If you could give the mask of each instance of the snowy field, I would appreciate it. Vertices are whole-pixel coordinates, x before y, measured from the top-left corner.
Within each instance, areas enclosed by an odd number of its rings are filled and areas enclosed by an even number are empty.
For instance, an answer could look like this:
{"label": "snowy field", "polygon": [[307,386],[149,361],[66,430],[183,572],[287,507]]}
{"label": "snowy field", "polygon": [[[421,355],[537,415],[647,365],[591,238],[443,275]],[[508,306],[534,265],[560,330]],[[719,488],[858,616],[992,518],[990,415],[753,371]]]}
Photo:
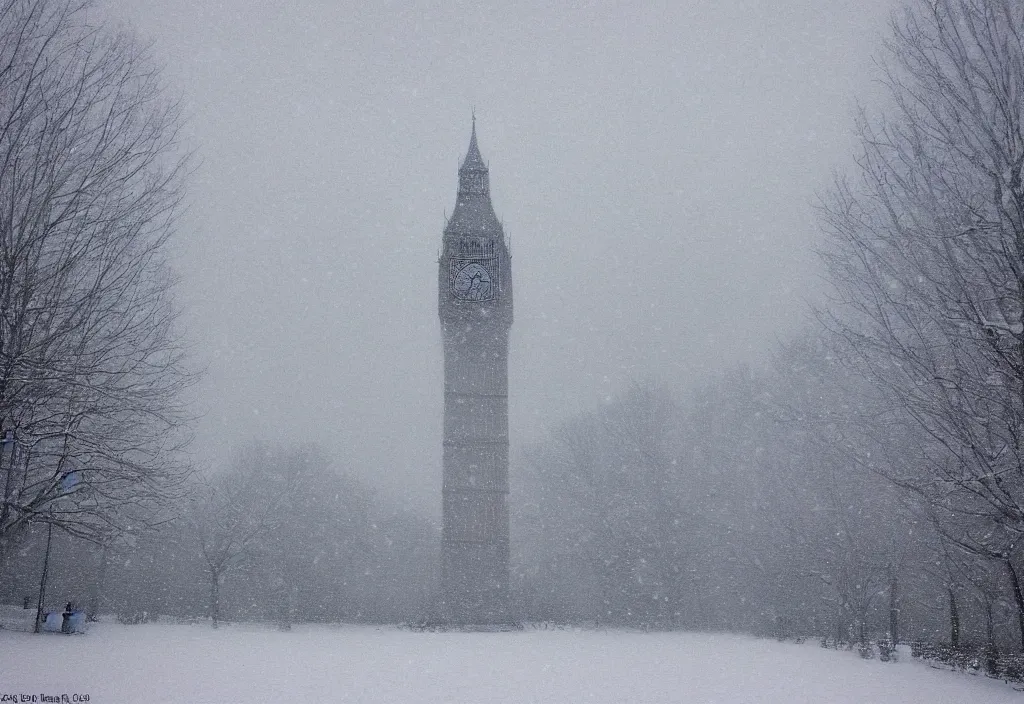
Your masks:
{"label": "snowy field", "polygon": [[31,634],[0,630],[0,698],[5,694],[54,695],[88,695],[89,704],[185,702],[190,704],[268,702],[643,702],[815,704],[917,703],[940,704],[1023,702],[1024,694],[1003,683],[978,676],[936,670],[918,662],[886,663],[862,660],[852,653],[823,650],[815,644],[794,645],[731,635],[597,631],[529,631],[509,633],[416,633],[389,627],[347,626],[299,626],[286,634],[261,625],[229,625],[215,631],[207,625],[152,624],[132,626],[100,623],[85,635]]}

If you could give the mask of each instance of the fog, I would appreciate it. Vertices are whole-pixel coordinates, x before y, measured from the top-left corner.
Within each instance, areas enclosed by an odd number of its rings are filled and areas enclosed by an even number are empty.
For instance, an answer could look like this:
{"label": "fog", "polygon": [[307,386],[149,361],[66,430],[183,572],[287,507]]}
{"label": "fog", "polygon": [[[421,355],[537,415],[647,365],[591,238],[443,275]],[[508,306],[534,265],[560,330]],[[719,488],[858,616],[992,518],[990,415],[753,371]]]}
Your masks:
{"label": "fog", "polygon": [[571,415],[594,408],[633,380],[654,378],[681,389],[735,362],[757,362],[798,325],[817,289],[815,195],[851,154],[855,98],[872,94],[872,60],[893,4],[890,0],[654,3],[635,8],[607,1],[552,8],[549,3],[379,3],[107,0],[104,11],[148,40],[188,118],[182,138],[196,154],[188,204],[175,245],[185,329],[205,374],[195,392],[201,416],[195,450],[199,465],[217,468],[254,440],[321,443],[348,469],[411,508],[440,515],[442,359],[437,311],[436,262],[475,108],[481,150],[490,167],[492,199],[511,241],[516,302],[510,356],[510,422],[513,451]]}
{"label": "fog", "polygon": [[[666,632],[678,645],[687,630],[773,638],[891,662],[902,658],[1018,683],[1024,679],[1024,90],[1024,9],[1014,0],[898,0],[644,5],[354,4],[104,0],[0,0],[0,640],[23,655],[29,632],[94,633],[98,652],[114,644],[179,671],[188,667],[147,647],[208,627],[210,647],[226,653],[270,627],[331,648],[326,623],[362,642],[372,630],[450,642],[448,631],[533,631],[539,641],[604,631],[629,648],[626,630]],[[147,673],[150,665],[82,665],[102,694],[121,670]],[[758,647],[750,639],[723,660],[747,672]],[[281,664],[246,660],[247,670],[273,679]],[[479,651],[483,660],[505,660],[501,636]],[[646,677],[617,655],[622,681]],[[21,678],[46,679],[40,668],[19,665]],[[206,677],[190,669],[183,678],[203,688]],[[250,647],[265,662],[276,651]]]}

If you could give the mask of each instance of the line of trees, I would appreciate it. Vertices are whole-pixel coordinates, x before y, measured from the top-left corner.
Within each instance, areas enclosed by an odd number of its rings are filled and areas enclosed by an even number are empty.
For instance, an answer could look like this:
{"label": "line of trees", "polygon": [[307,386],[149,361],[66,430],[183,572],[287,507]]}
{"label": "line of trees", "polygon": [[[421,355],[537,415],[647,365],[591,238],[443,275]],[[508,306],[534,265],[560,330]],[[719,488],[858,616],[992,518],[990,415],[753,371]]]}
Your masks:
{"label": "line of trees", "polygon": [[656,384],[636,385],[597,410],[563,425],[526,452],[515,472],[513,537],[516,550],[519,611],[528,618],[617,626],[725,630],[776,636],[818,636],[849,643],[874,639],[990,644],[1007,651],[1019,642],[1013,584],[1004,570],[963,551],[945,535],[929,502],[872,469],[871,464],[913,445],[902,429],[886,423],[887,400],[869,380],[852,372],[840,356],[841,342],[816,330],[782,348],[770,369],[736,369],[676,399]]}
{"label": "line of trees", "polygon": [[895,106],[885,118],[861,117],[861,148],[855,178],[837,183],[824,211],[830,241],[824,256],[835,285],[836,304],[824,321],[844,339],[851,368],[871,378],[888,400],[886,423],[902,428],[910,446],[871,464],[873,469],[920,497],[932,512],[936,527],[957,550],[1004,570],[1012,585],[1019,619],[1020,645],[1024,649],[1024,595],[1021,588],[1021,540],[1024,535],[1024,234],[1024,8],[1010,0],[945,0],[921,4],[896,25],[885,75]]}
{"label": "line of trees", "polygon": [[[71,599],[93,614],[113,614],[128,623],[156,618],[209,619],[215,628],[225,621],[267,621],[287,630],[293,622],[415,621],[427,613],[437,588],[440,535],[436,524],[381,500],[367,487],[337,469],[332,460],[316,446],[272,447],[254,445],[239,453],[230,467],[214,476],[194,479],[181,512],[158,527],[138,527],[105,544],[90,543],[65,535],[54,543],[49,591],[57,604]],[[13,578],[0,586],[0,603],[18,603],[36,593],[46,535],[39,526],[28,534],[10,560]]]}
{"label": "line of trees", "polygon": [[114,611],[127,622],[162,613],[189,617],[273,619],[286,628],[293,620],[411,619],[422,613],[436,575],[437,531],[428,521],[377,505],[368,489],[335,470],[326,455],[314,448],[248,448],[232,466],[211,477],[194,474],[187,451],[190,419],[183,393],[195,378],[188,367],[173,295],[175,279],[167,257],[188,170],[188,157],[179,141],[180,115],[175,101],[161,86],[160,70],[129,35],[103,24],[91,0],[0,0],[0,579],[0,601],[14,604],[35,593],[53,535],[50,599],[73,600],[93,614]]}
{"label": "line of trees", "polygon": [[860,146],[852,172],[838,177],[821,205],[826,238],[821,251],[831,285],[829,304],[818,313],[816,329],[783,349],[769,372],[733,374],[675,404],[654,388],[637,388],[603,409],[565,426],[528,454],[523,553],[544,555],[523,570],[524,597],[532,610],[628,623],[824,633],[847,639],[885,632],[894,640],[907,635],[959,642],[965,633],[988,646],[1024,648],[1024,130],[1024,7],[1013,0],[915,0],[894,21],[881,66],[889,100],[884,110],[859,115]]}

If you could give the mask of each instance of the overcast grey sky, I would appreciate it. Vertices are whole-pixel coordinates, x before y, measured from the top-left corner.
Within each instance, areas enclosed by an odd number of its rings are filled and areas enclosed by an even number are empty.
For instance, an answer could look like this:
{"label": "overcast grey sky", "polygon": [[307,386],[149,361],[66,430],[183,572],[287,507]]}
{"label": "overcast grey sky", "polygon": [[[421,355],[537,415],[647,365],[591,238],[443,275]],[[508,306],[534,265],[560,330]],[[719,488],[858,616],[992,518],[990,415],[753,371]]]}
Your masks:
{"label": "overcast grey sky", "polygon": [[369,2],[201,0],[104,0],[105,11],[150,41],[172,89],[182,93],[199,162],[179,243],[186,320],[207,374],[198,391],[203,418],[196,450],[203,461],[223,462],[235,447],[260,435],[286,441],[317,441],[337,451],[342,462],[403,500],[439,514],[442,380],[435,265],[445,216],[454,206],[458,164],[468,145],[471,107],[476,106],[480,149],[490,165],[494,205],[511,238],[516,300],[510,359],[511,428],[513,449],[573,412],[593,407],[634,378],[661,377],[679,389],[726,364],[758,359],[799,322],[801,299],[814,291],[814,195],[849,158],[854,100],[871,94],[872,64],[895,0],[696,0],[689,2]]}

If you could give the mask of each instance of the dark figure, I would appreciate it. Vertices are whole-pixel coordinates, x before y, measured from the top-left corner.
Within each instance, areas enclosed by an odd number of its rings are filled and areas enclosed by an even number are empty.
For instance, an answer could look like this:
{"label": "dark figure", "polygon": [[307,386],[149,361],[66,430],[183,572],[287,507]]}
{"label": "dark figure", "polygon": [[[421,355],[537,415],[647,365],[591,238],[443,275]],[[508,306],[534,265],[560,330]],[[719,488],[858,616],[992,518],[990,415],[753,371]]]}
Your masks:
{"label": "dark figure", "polygon": [[73,613],[73,606],[72,602],[68,602],[62,615],[62,621],[61,632],[65,634],[71,634],[71,617]]}

